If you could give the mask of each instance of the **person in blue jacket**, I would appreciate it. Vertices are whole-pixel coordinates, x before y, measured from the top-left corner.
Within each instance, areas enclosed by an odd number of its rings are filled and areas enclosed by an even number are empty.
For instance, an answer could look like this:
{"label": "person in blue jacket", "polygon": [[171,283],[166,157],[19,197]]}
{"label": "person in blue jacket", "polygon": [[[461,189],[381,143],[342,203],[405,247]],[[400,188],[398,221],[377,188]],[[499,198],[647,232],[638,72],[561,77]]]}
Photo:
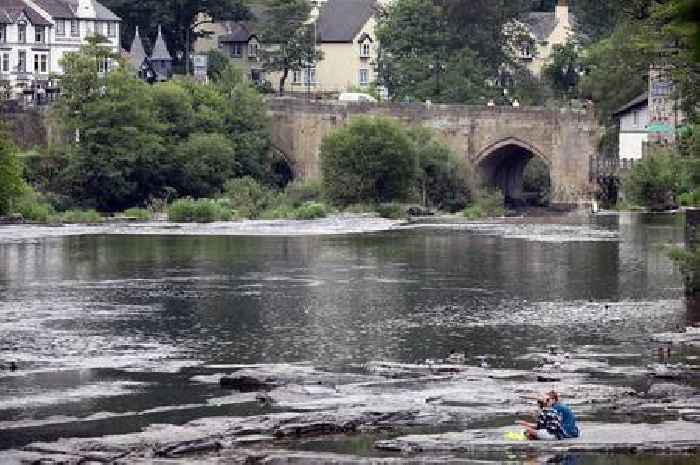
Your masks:
{"label": "person in blue jacket", "polygon": [[580,435],[580,431],[577,425],[577,420],[575,415],[569,406],[560,402],[559,394],[555,391],[551,391],[548,396],[551,401],[551,408],[559,415],[561,427],[556,439],[561,439],[578,438]]}

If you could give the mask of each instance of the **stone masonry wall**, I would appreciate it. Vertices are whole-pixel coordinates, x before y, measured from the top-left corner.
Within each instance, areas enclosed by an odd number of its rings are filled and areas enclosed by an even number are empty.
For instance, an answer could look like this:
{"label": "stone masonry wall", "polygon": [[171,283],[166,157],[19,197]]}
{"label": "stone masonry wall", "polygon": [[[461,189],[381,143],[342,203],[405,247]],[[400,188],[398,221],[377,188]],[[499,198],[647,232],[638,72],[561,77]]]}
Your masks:
{"label": "stone masonry wall", "polygon": [[289,160],[296,177],[313,178],[320,177],[319,151],[322,139],[333,130],[346,124],[350,119],[361,116],[384,117],[394,118],[409,126],[423,126],[431,128],[457,153],[461,154],[475,166],[488,157],[498,148],[510,143],[525,148],[542,159],[550,166],[553,192],[553,202],[558,203],[574,203],[590,200],[594,187],[589,175],[591,163],[596,156],[600,130],[592,112],[576,110],[553,110],[536,107],[491,107],[406,104],[352,104],[333,102],[307,102],[295,99],[269,99],[268,110],[272,124],[273,143]]}

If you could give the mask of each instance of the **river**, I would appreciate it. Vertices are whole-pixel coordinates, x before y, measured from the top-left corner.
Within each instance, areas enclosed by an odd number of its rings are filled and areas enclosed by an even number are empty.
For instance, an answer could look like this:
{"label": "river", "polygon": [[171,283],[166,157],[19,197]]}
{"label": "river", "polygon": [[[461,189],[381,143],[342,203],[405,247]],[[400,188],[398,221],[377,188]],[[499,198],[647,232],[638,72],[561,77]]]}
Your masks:
{"label": "river", "polygon": [[[652,336],[695,324],[699,314],[683,300],[682,279],[667,256],[667,246],[684,243],[683,219],[679,216],[622,214],[579,221],[541,220],[393,228],[386,230],[330,235],[306,234],[226,235],[218,231],[147,233],[137,227],[118,231],[81,229],[79,234],[32,234],[32,228],[0,227],[0,362],[16,361],[19,370],[0,372],[0,453],[39,441],[133,433],[154,424],[183,424],[199,418],[255,416],[272,410],[253,399],[233,396],[210,380],[234,365],[310,368],[331,373],[362,374],[372,362],[411,364],[442,358],[452,350],[465,352],[466,366],[486,362],[491,370],[530,370],[537,366],[536,355],[552,344],[569,353],[612,354],[605,359],[607,375],[618,370],[622,377],[602,383],[643,390],[654,382],[639,372],[656,359]],[[377,435],[286,443],[288,449],[388,456],[370,447]],[[673,362],[697,361],[699,347],[674,347]],[[622,421],[611,414],[594,411],[582,414],[589,421]],[[438,433],[470,424],[467,420],[421,430]],[[482,426],[510,424],[501,416],[479,420]],[[680,383],[693,389],[700,386],[696,378]],[[640,412],[632,421],[646,421]]]}

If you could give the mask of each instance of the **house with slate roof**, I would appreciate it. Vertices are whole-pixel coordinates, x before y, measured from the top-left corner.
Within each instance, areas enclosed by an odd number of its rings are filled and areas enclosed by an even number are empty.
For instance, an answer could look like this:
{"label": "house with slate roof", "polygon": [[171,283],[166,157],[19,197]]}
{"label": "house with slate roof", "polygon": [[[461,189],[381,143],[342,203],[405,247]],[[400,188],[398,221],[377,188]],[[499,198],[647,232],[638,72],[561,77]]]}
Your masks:
{"label": "house with slate roof", "polygon": [[[376,79],[374,64],[377,58],[378,46],[375,30],[377,0],[328,0],[319,2],[311,18],[316,31],[317,47],[323,52],[323,60],[302,70],[291,73],[286,83],[287,91],[297,92],[332,93],[345,91],[355,87],[366,87]],[[214,48],[221,50],[237,65],[242,68],[250,79],[255,82],[268,81],[277,87],[278,77],[274,74],[264,74],[258,51],[266,45],[261,43],[257,33],[264,18],[264,9],[253,7],[253,20],[243,22],[217,23],[206,26],[210,36],[195,43],[195,52],[204,53]]]}
{"label": "house with slate roof", "polygon": [[[105,45],[115,53],[119,52],[120,18],[96,0],[0,0],[0,84],[14,96],[30,89],[40,93],[51,87],[50,76],[56,74],[60,75],[63,71],[60,63],[65,53],[77,52],[90,36],[101,35],[106,39]],[[106,62],[100,65],[106,70],[112,65]]]}
{"label": "house with slate roof", "polygon": [[530,40],[523,44],[515,47],[515,58],[527,67],[533,75],[540,76],[553,51],[554,45],[565,45],[573,35],[573,27],[575,20],[569,11],[568,0],[558,0],[554,12],[533,12],[524,16],[517,24],[523,27]]}

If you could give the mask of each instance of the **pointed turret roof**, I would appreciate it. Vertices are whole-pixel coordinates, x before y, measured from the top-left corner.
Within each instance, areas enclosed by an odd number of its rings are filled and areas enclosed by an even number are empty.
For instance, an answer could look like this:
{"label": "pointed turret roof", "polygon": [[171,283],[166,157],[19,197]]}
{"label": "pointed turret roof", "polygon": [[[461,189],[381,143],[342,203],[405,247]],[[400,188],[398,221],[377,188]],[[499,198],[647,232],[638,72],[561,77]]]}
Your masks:
{"label": "pointed turret roof", "polygon": [[129,53],[130,57],[129,61],[135,68],[139,69],[143,63],[147,56],[144,49],[142,41],[140,37],[139,30],[138,26],[136,26],[136,30],[134,38]]}
{"label": "pointed turret roof", "polygon": [[172,61],[172,57],[169,53],[162,35],[161,27],[159,24],[158,29],[158,35],[152,52],[151,59],[153,61]]}

